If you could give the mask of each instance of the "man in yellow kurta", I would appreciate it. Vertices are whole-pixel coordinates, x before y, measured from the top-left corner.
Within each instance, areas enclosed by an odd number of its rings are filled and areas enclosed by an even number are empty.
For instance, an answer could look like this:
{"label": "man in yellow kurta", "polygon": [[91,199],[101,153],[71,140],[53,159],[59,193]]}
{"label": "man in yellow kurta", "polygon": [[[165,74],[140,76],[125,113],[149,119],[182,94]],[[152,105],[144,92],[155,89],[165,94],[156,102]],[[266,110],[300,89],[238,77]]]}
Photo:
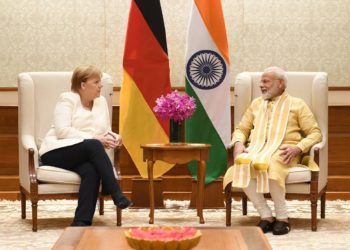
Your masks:
{"label": "man in yellow kurta", "polygon": [[[311,111],[303,100],[288,95],[286,91],[287,79],[283,70],[277,67],[271,67],[264,70],[259,86],[263,95],[254,100],[246,111],[234,133],[231,143],[234,147],[234,154],[235,164],[225,173],[224,186],[232,180],[232,186],[242,188],[257,210],[261,218],[258,225],[265,233],[271,231],[276,235],[287,234],[290,230],[285,199],[285,180],[288,174],[288,168],[300,161],[301,154],[309,151],[312,146],[322,140],[321,131]],[[272,217],[272,212],[265,199],[263,194],[269,192],[274,203],[276,218]]]}

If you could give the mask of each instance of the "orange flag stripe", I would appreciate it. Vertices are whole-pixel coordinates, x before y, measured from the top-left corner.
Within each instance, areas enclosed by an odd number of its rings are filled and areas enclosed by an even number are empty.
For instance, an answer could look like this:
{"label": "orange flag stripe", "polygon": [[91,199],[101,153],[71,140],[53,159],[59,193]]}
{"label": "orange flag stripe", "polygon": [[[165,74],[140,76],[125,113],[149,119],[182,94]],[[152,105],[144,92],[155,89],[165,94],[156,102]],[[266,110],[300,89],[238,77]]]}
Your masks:
{"label": "orange flag stripe", "polygon": [[220,0],[195,0],[196,5],[207,28],[209,32],[217,47],[229,65],[229,55],[228,44],[226,34],[225,21],[224,23],[223,13]]}

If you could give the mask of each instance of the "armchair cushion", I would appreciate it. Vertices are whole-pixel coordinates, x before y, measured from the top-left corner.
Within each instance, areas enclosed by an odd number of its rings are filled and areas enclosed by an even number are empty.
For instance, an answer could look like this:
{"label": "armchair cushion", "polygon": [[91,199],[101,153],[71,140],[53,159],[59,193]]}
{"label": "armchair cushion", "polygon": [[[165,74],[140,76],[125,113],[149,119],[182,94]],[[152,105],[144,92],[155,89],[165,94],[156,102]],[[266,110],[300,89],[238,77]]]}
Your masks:
{"label": "armchair cushion", "polygon": [[[53,183],[43,183],[38,186],[38,192],[39,192],[46,195],[51,194],[55,195],[56,194],[77,194],[79,191],[80,185],[70,184],[65,184],[65,185]],[[66,197],[67,198],[71,196]]]}
{"label": "armchair cushion", "polygon": [[80,176],[76,173],[71,171],[56,167],[50,166],[45,166],[45,165],[37,168],[37,178],[40,182],[45,183],[54,183],[67,184],[71,184],[80,185]]}
{"label": "armchair cushion", "polygon": [[[289,173],[286,179],[286,184],[296,184],[309,183],[311,180],[311,171],[305,166],[301,165],[297,165],[293,167],[292,166],[289,170]],[[231,191],[234,192],[241,192],[242,190],[241,188],[231,187]]]}
{"label": "armchair cushion", "polygon": [[300,183],[309,182],[311,181],[311,171],[306,167],[302,165],[299,165],[292,167],[289,169],[289,173],[286,179],[286,184]]}

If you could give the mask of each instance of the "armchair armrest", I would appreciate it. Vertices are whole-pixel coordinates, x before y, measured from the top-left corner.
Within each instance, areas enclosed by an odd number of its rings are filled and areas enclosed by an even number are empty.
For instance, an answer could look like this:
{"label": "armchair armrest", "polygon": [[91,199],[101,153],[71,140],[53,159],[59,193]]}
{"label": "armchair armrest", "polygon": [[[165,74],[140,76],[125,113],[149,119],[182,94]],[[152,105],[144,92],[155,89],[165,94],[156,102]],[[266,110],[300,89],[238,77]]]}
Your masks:
{"label": "armchair armrest", "polygon": [[327,184],[328,170],[328,150],[327,141],[326,139],[321,142],[314,145],[310,150],[310,157],[317,163],[319,167],[318,180],[318,189],[319,191],[324,188]]}
{"label": "armchair armrest", "polygon": [[312,147],[310,150],[310,157],[316,161],[315,156],[315,152],[322,150],[326,145],[326,140],[325,140],[321,141],[322,142],[316,144],[313,146]]}
{"label": "armchair armrest", "polygon": [[231,143],[227,145],[226,148],[228,150],[233,149],[234,143]]}
{"label": "armchair armrest", "polygon": [[234,164],[233,151],[234,148],[233,145],[229,144],[231,145],[227,146],[227,168],[231,167]]}
{"label": "armchair armrest", "polygon": [[[31,154],[33,158],[33,167],[38,167],[39,165],[39,157],[38,148],[35,142],[34,136],[30,135],[22,135],[22,145],[25,150],[30,152],[30,156]],[[31,152],[32,151],[34,152]]]}
{"label": "armchair armrest", "polygon": [[28,161],[26,164],[28,168],[29,179],[31,184],[31,191],[36,190],[36,194],[37,192],[37,184],[36,167],[34,166],[38,166],[38,149],[33,136],[31,135],[22,135],[22,140],[21,140],[23,148],[27,151],[28,155]]}
{"label": "armchair armrest", "polygon": [[116,174],[117,179],[119,180],[121,179],[120,162],[119,155],[122,148],[122,146],[119,146],[114,149],[114,162],[113,166]]}
{"label": "armchair armrest", "polygon": [[28,153],[28,159],[29,175],[31,187],[31,192],[35,193],[36,195],[38,192],[38,184],[36,172],[35,166],[35,162],[34,158],[35,152],[33,148],[29,148]]}
{"label": "armchair armrest", "polygon": [[31,135],[22,135],[22,145],[25,150],[33,149],[36,153],[38,151],[37,146],[35,142],[35,140],[33,136]]}

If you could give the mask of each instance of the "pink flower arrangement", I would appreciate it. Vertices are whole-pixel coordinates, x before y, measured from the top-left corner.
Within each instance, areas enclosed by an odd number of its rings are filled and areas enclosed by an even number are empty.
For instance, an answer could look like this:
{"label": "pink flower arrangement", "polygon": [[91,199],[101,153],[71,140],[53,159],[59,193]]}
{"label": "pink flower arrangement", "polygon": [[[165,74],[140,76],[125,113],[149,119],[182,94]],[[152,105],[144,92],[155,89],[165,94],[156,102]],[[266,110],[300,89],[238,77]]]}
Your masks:
{"label": "pink flower arrangement", "polygon": [[185,93],[181,96],[176,90],[164,96],[163,95],[156,100],[156,105],[153,109],[157,116],[162,119],[166,119],[168,118],[173,120],[176,122],[181,123],[186,119],[191,117],[196,109],[195,98],[191,97]]}

